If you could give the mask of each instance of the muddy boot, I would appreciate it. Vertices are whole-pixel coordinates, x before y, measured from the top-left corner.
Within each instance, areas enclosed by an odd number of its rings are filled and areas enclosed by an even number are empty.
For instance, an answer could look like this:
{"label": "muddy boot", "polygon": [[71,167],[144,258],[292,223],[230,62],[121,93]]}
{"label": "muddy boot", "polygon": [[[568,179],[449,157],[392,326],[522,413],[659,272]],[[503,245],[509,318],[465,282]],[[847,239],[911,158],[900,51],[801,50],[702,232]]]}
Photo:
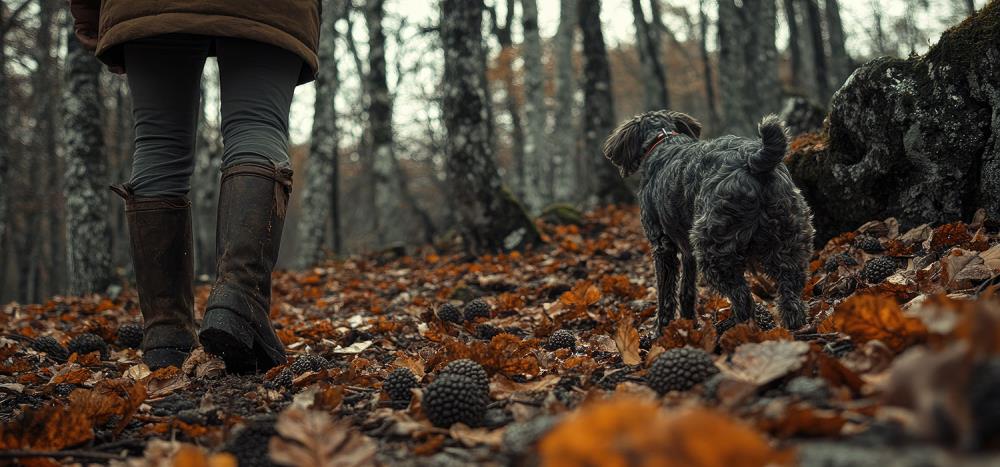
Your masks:
{"label": "muddy boot", "polygon": [[143,361],[153,370],[168,366],[180,367],[197,342],[193,314],[193,270],[191,210],[189,200],[185,197],[137,197],[128,183],[110,188],[125,200],[125,209],[140,309],[144,320]]}
{"label": "muddy boot", "polygon": [[206,312],[199,334],[200,340],[206,351],[222,357],[229,371],[239,373],[263,371],[286,362],[284,349],[270,322],[271,274],[277,258],[288,199],[291,188],[291,170],[244,162],[223,170],[219,200],[217,231],[217,277],[206,305]]}

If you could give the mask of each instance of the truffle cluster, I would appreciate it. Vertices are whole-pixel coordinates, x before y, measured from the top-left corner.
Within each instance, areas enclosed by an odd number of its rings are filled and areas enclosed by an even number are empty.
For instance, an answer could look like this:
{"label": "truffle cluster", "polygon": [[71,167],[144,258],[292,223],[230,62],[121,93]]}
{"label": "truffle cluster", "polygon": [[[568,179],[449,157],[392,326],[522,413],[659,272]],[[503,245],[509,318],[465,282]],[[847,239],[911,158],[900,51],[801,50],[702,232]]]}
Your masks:
{"label": "truffle cluster", "polygon": [[875,253],[884,251],[885,249],[878,239],[869,235],[863,235],[856,238],[854,242],[854,246],[868,253]]}
{"label": "truffle cluster", "polygon": [[68,359],[69,354],[65,348],[54,338],[50,336],[43,336],[34,340],[31,344],[31,348],[39,352],[46,353],[51,358],[57,361],[64,361]]}
{"label": "truffle cluster", "polygon": [[763,331],[768,331],[774,329],[776,326],[773,316],[765,305],[756,302],[754,312],[753,319],[759,329]]}
{"label": "truffle cluster", "polygon": [[461,323],[463,319],[461,312],[458,307],[450,303],[445,303],[438,308],[437,313],[438,318],[444,321],[454,323]]}
{"label": "truffle cluster", "polygon": [[122,347],[137,349],[141,346],[143,338],[143,329],[141,325],[137,323],[127,323],[120,326],[117,331],[116,338],[117,343]]}
{"label": "truffle cluster", "polygon": [[464,317],[466,321],[474,321],[480,318],[489,318],[491,309],[488,303],[482,299],[475,299],[466,304],[464,311]]}
{"label": "truffle cluster", "polygon": [[891,258],[882,256],[875,258],[867,262],[860,273],[860,277],[867,282],[873,284],[877,284],[882,282],[896,271],[897,267],[897,263]]}
{"label": "truffle cluster", "polygon": [[408,368],[397,368],[388,376],[383,385],[383,389],[389,396],[393,407],[399,409],[404,408],[409,405],[412,395],[411,389],[419,387],[419,383],[415,375]]}
{"label": "truffle cluster", "polygon": [[568,330],[561,329],[554,332],[549,336],[544,345],[547,350],[553,351],[558,349],[565,348],[572,350],[575,350],[576,344],[575,336]]}
{"label": "truffle cluster", "polygon": [[444,427],[460,422],[470,426],[476,426],[481,423],[489,401],[489,388],[487,374],[480,364],[467,359],[452,361],[442,369],[435,380],[427,387],[422,404],[424,411],[428,418],[435,426]]}
{"label": "truffle cluster", "polygon": [[329,363],[324,357],[312,354],[307,354],[299,357],[290,367],[291,370],[294,375],[299,375],[311,371],[320,371],[326,368]]}
{"label": "truffle cluster", "polygon": [[685,391],[706,380],[713,375],[719,372],[713,361],[712,357],[705,351],[689,347],[685,347],[668,350],[658,356],[651,366],[646,377],[647,383],[654,390],[661,395],[673,390]]}
{"label": "truffle cluster", "polygon": [[68,349],[70,353],[76,353],[81,356],[92,352],[100,352],[100,359],[105,360],[109,358],[109,352],[107,344],[99,335],[88,333],[83,333],[73,338],[68,345]]}

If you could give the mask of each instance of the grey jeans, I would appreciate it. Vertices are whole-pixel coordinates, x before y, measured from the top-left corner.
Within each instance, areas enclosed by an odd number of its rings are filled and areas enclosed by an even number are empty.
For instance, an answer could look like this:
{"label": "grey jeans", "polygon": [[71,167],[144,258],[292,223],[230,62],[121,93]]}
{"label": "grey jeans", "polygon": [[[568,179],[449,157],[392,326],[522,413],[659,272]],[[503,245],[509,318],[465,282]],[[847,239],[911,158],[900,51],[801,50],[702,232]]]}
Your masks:
{"label": "grey jeans", "polygon": [[288,124],[290,105],[302,63],[297,55],[278,47],[250,40],[182,34],[169,34],[126,43],[124,49],[127,78],[132,97],[135,128],[135,148],[130,182],[137,196],[185,196],[190,188],[190,178],[194,169],[194,152],[200,108],[202,69],[213,48],[219,64],[223,146],[222,169],[238,163],[253,162],[288,168]]}

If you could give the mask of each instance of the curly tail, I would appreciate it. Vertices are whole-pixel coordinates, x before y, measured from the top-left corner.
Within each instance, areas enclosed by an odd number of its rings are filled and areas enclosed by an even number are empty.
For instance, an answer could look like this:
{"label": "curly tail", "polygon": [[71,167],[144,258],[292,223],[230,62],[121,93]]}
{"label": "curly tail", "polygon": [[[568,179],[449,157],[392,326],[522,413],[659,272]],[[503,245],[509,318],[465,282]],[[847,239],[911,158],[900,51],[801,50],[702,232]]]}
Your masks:
{"label": "curly tail", "polygon": [[762,143],[760,151],[750,156],[747,161],[747,165],[751,173],[758,174],[769,173],[783,161],[788,146],[788,135],[784,124],[777,115],[769,115],[763,118],[758,128]]}

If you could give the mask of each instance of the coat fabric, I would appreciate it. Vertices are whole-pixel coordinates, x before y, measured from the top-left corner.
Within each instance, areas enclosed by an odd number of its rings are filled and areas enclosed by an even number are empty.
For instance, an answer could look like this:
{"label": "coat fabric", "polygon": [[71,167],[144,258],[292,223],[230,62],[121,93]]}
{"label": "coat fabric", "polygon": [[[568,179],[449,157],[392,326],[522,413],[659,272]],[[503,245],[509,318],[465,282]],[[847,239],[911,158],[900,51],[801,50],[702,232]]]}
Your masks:
{"label": "coat fabric", "polygon": [[266,43],[291,51],[303,59],[303,66],[299,76],[299,84],[314,80],[318,64],[317,51],[321,11],[320,0],[70,0],[72,12],[76,21],[77,36],[88,35],[87,29],[94,23],[93,13],[99,11],[96,51],[97,56],[113,70],[122,70],[125,66],[122,45],[128,41],[166,34],[177,33],[239,38]]}

